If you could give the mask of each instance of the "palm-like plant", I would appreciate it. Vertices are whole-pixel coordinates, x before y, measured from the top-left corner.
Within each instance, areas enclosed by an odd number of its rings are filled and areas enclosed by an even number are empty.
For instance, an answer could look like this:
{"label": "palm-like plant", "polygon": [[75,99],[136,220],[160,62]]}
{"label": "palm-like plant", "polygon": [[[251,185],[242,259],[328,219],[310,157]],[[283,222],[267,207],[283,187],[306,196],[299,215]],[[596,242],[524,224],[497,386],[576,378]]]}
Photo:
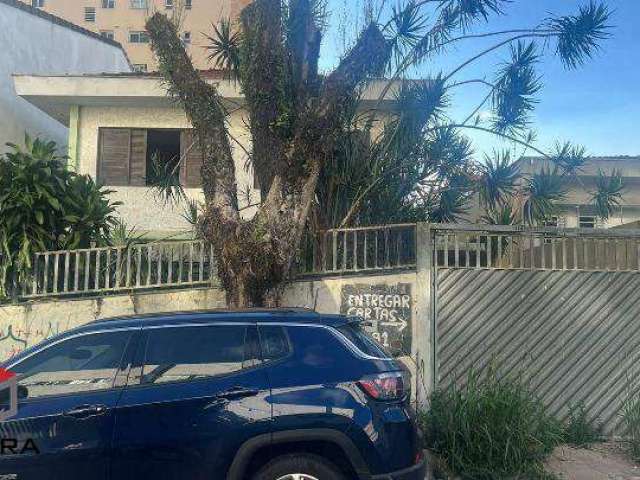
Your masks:
{"label": "palm-like plant", "polygon": [[204,34],[209,43],[205,47],[209,52],[208,57],[215,68],[224,71],[228,76],[235,75],[239,68],[240,62],[239,35],[237,29],[234,29],[231,21],[227,18],[223,18],[218,25],[212,24],[212,35]]}
{"label": "palm-like plant", "polygon": [[614,211],[622,205],[622,196],[624,185],[622,178],[622,174],[620,170],[614,169],[609,176],[601,170],[598,171],[598,176],[596,182],[596,190],[592,195],[592,199],[599,217],[605,220],[609,218]]}
{"label": "palm-like plant", "polygon": [[513,195],[516,190],[517,183],[520,177],[519,167],[513,162],[509,151],[502,152],[494,152],[493,157],[485,156],[485,163],[480,167],[481,175],[478,182],[480,201],[487,211],[491,211],[497,208],[504,206]]}
{"label": "palm-like plant", "polygon": [[552,170],[543,167],[540,171],[536,172],[526,181],[525,190],[524,219],[526,223],[533,224],[551,217],[558,212],[558,207],[557,202],[563,199],[566,194],[567,186],[562,177],[557,170]]}

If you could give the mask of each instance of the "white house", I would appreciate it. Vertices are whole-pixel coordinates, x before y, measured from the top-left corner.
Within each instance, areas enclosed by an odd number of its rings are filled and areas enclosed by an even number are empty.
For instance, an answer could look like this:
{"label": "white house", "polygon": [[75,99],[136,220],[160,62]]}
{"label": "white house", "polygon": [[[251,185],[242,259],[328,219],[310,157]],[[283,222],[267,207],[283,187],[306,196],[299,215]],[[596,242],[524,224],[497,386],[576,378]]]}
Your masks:
{"label": "white house", "polygon": [[[567,194],[560,204],[558,215],[549,222],[550,226],[556,226],[570,228],[635,228],[640,220],[640,157],[634,156],[611,156],[609,157],[588,157],[584,166],[577,172],[577,176],[567,186]],[[597,189],[596,184],[599,172],[603,172],[607,177],[615,171],[621,172],[624,187],[621,204],[607,220],[599,219],[595,208],[593,198]],[[547,161],[540,157],[524,157],[518,161],[521,175],[525,177],[545,167],[549,168]]]}
{"label": "white house", "polygon": [[[180,159],[179,180],[189,198],[203,201],[201,172],[202,156],[192,134],[192,126],[183,109],[167,96],[166,86],[158,74],[129,73],[119,74],[46,76],[14,75],[16,93],[35,107],[69,127],[70,161],[80,173],[89,174],[114,191],[112,199],[123,203],[117,210],[127,224],[155,237],[176,237],[192,229],[184,218],[185,205],[165,202],[158,198],[150,187],[154,164],[159,158],[169,163]],[[232,146],[235,162],[240,206],[244,217],[251,217],[261,196],[246,154],[251,148],[250,135],[246,127],[246,111],[243,107],[244,98],[238,84],[224,79],[220,72],[204,71],[200,73],[210,84],[215,85],[228,110],[228,128],[233,138]],[[376,108],[383,119],[385,111],[394,107],[397,84],[389,91],[384,101],[377,103],[385,82],[376,82],[363,93],[362,107],[367,109]]]}
{"label": "white house", "polygon": [[55,16],[16,0],[0,0],[0,153],[6,150],[5,142],[22,143],[25,133],[54,140],[64,147],[68,141],[68,128],[15,94],[12,74],[46,75],[55,74],[71,74],[131,71],[131,66],[125,53],[120,44]]}

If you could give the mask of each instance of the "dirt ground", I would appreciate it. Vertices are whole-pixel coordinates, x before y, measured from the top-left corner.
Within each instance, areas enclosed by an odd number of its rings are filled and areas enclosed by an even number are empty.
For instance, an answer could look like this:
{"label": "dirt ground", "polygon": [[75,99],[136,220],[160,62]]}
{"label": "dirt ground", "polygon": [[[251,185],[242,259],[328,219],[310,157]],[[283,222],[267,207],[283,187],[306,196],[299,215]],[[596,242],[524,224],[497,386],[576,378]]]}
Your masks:
{"label": "dirt ground", "polygon": [[563,479],[570,480],[640,480],[640,466],[634,464],[625,457],[621,451],[620,446],[616,444],[603,444],[594,446],[588,449],[578,449],[566,446],[558,447],[547,464],[547,470]]}

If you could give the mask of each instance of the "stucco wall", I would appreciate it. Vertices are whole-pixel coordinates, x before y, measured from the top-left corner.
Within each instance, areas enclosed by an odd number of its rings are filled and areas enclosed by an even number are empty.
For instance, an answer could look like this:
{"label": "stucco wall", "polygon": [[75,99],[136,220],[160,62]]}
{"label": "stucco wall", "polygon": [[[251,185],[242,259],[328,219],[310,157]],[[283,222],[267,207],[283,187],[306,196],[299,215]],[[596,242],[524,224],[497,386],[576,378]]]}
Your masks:
{"label": "stucco wall", "polygon": [[[101,107],[85,106],[79,108],[78,143],[78,152],[79,172],[97,177],[99,128],[104,127],[135,128],[162,128],[181,129],[192,128],[182,108],[157,108]],[[184,210],[184,204],[169,205],[158,199],[148,187],[110,187],[117,192],[112,195],[112,200],[124,202],[117,211],[129,225],[135,226],[140,230],[167,233],[189,230],[189,225],[182,217]],[[239,191],[244,192],[247,188],[251,190],[251,204],[259,200],[259,192],[253,189],[253,175],[251,170],[246,168],[246,154],[235,142],[232,146],[236,165],[236,173]],[[249,144],[248,136],[245,128],[241,113],[237,111],[229,116],[229,131],[237,140],[245,145]],[[202,189],[187,189],[187,195],[198,200],[203,200]],[[240,195],[240,207],[248,205],[245,196]],[[246,217],[253,214],[253,209],[246,209],[242,212]]]}
{"label": "stucco wall", "polygon": [[67,129],[62,125],[23,99],[16,96],[11,75],[15,73],[26,74],[50,74],[120,72],[130,70],[125,54],[120,48],[70,29],[11,6],[0,3],[0,152],[6,151],[5,142],[22,143],[25,130],[33,136],[43,136],[54,140],[62,146],[67,145]]}

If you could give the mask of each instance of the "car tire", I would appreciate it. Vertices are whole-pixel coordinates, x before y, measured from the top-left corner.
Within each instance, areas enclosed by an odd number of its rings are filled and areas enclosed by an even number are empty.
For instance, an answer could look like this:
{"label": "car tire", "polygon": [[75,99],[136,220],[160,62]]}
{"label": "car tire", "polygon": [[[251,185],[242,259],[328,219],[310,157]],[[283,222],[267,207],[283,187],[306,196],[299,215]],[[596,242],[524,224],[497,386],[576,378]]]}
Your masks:
{"label": "car tire", "polygon": [[346,480],[346,478],[335,465],[320,456],[308,454],[292,454],[275,458],[259,470],[252,478],[252,480]]}

